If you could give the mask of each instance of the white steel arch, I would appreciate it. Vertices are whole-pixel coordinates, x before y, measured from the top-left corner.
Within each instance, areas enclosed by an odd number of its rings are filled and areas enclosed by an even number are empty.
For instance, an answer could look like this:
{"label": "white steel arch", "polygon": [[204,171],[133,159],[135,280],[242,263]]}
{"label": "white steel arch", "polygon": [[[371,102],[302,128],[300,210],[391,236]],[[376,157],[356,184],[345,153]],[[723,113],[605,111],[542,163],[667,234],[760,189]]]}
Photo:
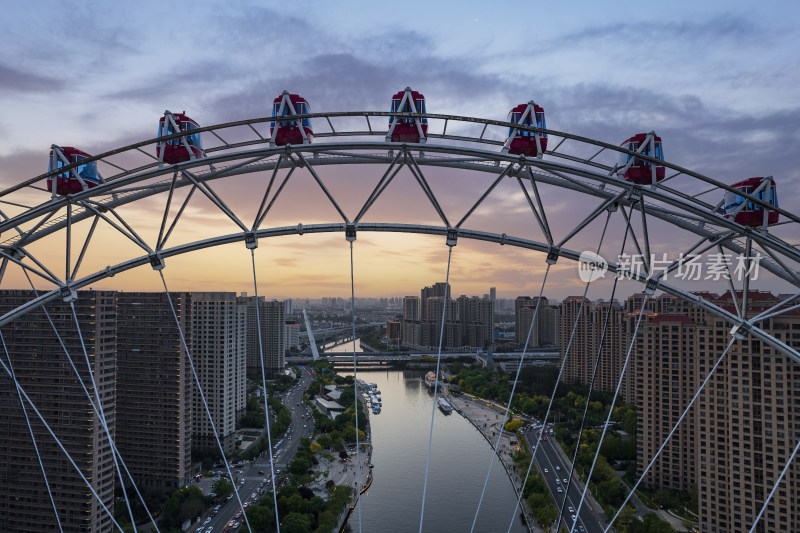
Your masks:
{"label": "white steel arch", "polygon": [[[33,178],[0,192],[1,276],[15,264],[53,286],[37,298],[0,317],[0,327],[52,300],[71,297],[77,289],[145,264],[159,270],[169,265],[169,258],[205,248],[243,241],[248,248],[255,248],[262,239],[291,235],[342,233],[351,241],[360,232],[396,232],[442,236],[451,247],[461,238],[513,246],[546,254],[550,263],[562,258],[578,262],[581,252],[568,247],[571,239],[601,215],[621,210],[629,224],[635,210],[641,218],[641,232],[631,238],[644,257],[651,257],[647,220],[659,220],[693,236],[697,243],[686,252],[721,250],[750,257],[755,249],[764,254],[761,267],[800,290],[800,251],[784,237],[800,234],[800,217],[786,209],[770,206],[758,198],[747,196],[748,200],[780,213],[783,222],[771,229],[745,227],[721,216],[717,200],[732,187],[668,162],[663,165],[673,173],[655,187],[631,184],[615,176],[617,154],[637,155],[615,145],[558,131],[544,130],[479,118],[426,114],[430,127],[425,145],[376,142],[369,137],[385,135],[385,129],[373,128],[373,120],[400,114],[377,112],[345,112],[302,115],[329,124],[329,132],[315,132],[313,144],[275,147],[259,131],[271,119],[260,118],[195,129],[219,140],[219,144],[206,149],[207,157],[167,166],[153,156],[156,138],[91,157],[103,168],[104,184],[63,198],[44,195],[46,178],[77,166],[73,165]],[[750,278],[746,275],[735,313],[681,287],[645,273],[629,272],[627,276],[640,282],[647,293],[658,290],[680,297],[729,322],[733,335],[751,334],[800,364],[798,350],[765,332],[757,323],[796,308],[796,295],[754,318],[746,315]],[[524,192],[532,217],[544,237],[541,241],[469,228],[466,222],[502,179],[516,181]],[[273,227],[263,226],[267,213],[296,168],[309,172],[341,218],[327,223]],[[440,225],[366,222],[362,219],[401,168],[409,170],[442,221]],[[356,215],[349,218],[315,169],[340,165],[379,166],[379,181]],[[431,168],[465,169],[487,174],[487,185],[476,193],[477,201],[459,220],[449,218],[429,183]],[[203,195],[241,230],[167,247],[172,229],[177,226],[192,194]],[[103,223],[142,249],[136,257],[78,276],[97,226]],[[214,191],[219,180],[257,172],[272,174],[264,186],[262,203],[254,220],[246,220]],[[539,185],[572,191],[597,199],[572,228],[553,228],[538,192]],[[157,240],[147,240],[137,232],[134,222],[117,213],[119,207],[161,195],[166,199]],[[511,127],[547,132],[552,148],[541,158],[526,158],[501,152],[503,131]],[[51,264],[27,248],[51,235],[65,236],[65,254]],[[72,230],[79,224],[92,225],[77,257],[72,257]],[[171,204],[174,192],[187,187],[190,192],[176,214]],[[624,266],[609,260],[608,269],[613,273],[625,271]],[[33,206],[34,194],[46,201]],[[352,124],[364,121],[366,130]],[[683,265],[674,261],[671,270]],[[57,274],[65,263],[65,274]],[[733,295],[740,289],[730,285]]]}

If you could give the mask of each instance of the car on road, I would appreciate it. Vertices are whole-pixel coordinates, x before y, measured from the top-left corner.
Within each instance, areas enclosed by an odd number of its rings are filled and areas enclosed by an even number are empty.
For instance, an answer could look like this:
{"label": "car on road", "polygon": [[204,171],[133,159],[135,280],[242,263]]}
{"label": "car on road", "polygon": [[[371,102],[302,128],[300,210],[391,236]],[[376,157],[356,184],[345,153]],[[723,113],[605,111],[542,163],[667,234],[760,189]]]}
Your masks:
{"label": "car on road", "polygon": [[563,483],[567,484],[568,482],[567,478],[565,478],[561,481],[563,481]]}
{"label": "car on road", "polygon": [[563,490],[560,485],[559,487],[558,485],[557,490],[558,493],[563,493]]}
{"label": "car on road", "polygon": [[559,466],[554,467],[556,468],[556,471],[560,471],[561,469],[561,467]]}
{"label": "car on road", "polygon": [[544,470],[544,473],[549,473],[549,471],[546,467]]}
{"label": "car on road", "polygon": [[571,517],[571,518],[574,523],[577,519],[576,520],[576,515],[572,514]]}
{"label": "car on road", "polygon": [[569,513],[573,514],[575,513],[574,508],[570,506],[568,509]]}

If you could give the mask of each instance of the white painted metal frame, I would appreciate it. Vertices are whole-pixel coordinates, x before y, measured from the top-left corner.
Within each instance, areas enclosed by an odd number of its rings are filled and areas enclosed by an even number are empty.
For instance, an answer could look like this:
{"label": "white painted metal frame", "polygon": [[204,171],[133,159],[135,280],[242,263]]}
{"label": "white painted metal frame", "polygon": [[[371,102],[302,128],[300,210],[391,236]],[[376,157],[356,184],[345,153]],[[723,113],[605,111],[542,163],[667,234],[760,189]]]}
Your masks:
{"label": "white painted metal frame", "polygon": [[[11,263],[51,284],[54,288],[0,318],[0,327],[47,302],[60,298],[69,301],[78,289],[147,263],[157,270],[165,269],[169,257],[241,240],[252,250],[262,238],[311,233],[345,232],[345,239],[353,243],[357,231],[413,233],[444,236],[451,248],[459,237],[514,246],[547,254],[548,266],[563,257],[577,262],[580,252],[565,247],[575,236],[603,214],[621,210],[636,250],[649,258],[648,218],[660,219],[699,238],[684,255],[716,249],[750,257],[755,247],[767,255],[761,267],[796,287],[800,287],[800,252],[763,224],[759,229],[742,226],[716,212],[718,207],[698,198],[709,192],[725,193],[736,189],[680,167],[643,155],[644,143],[635,153],[614,145],[559,132],[547,132],[561,139],[545,158],[514,157],[502,152],[503,143],[484,136],[488,126],[542,131],[519,124],[442,115],[425,115],[443,122],[442,133],[427,135],[444,142],[424,146],[405,143],[378,143],[346,138],[382,134],[369,127],[370,116],[406,116],[398,113],[358,112],[294,115],[302,130],[302,118],[316,116],[327,119],[332,132],[319,134],[336,142],[277,147],[258,133],[254,125],[274,119],[255,119],[194,130],[211,132],[223,144],[208,150],[206,158],[168,166],[142,149],[162,140],[184,136],[185,132],[136,144],[87,159],[116,168],[120,171],[96,187],[65,197],[54,196],[39,206],[28,206],[16,196],[30,190],[41,191],[43,180],[66,171],[77,173],[77,164],[68,165],[0,192],[0,201],[17,210],[0,223],[0,231],[13,233],[0,246],[0,282]],[[665,272],[655,273],[649,264],[645,273],[627,272],[627,276],[643,284],[648,295],[657,289],[686,300],[731,323],[732,340],[751,334],[800,364],[798,351],[761,330],[759,322],[798,309],[795,293],[759,315],[748,318],[745,314],[750,277],[746,274],[735,314],[664,280],[666,274],[685,265],[684,258],[670,264]],[[516,180],[544,238],[544,242],[464,227],[471,216],[503,179]],[[306,226],[262,227],[268,214],[297,168],[307,170],[342,220]],[[442,222],[437,226],[362,222],[363,218],[402,168],[408,169]],[[374,189],[351,222],[317,169],[341,164],[387,166]],[[438,167],[487,172],[491,178],[463,217],[453,226],[426,174]],[[675,173],[664,181],[681,175],[713,187],[704,193],[693,194],[658,183],[645,188],[613,176],[619,169],[595,159],[603,151],[622,153],[673,169]],[[167,240],[180,222],[193,195],[198,190],[241,231],[168,247]],[[552,186],[598,198],[600,202],[562,236],[554,236],[538,186]],[[248,173],[270,171],[260,205],[252,224],[245,224],[232,206],[226,204],[212,186],[217,180]],[[101,221],[143,250],[141,255],[79,278],[78,273]],[[152,244],[138,234],[134,223],[119,214],[118,207],[160,194],[166,197],[158,238]],[[65,276],[54,274],[58,269],[35,256],[27,246],[52,233],[65,235]],[[755,197],[765,184],[751,194],[736,193],[766,210],[778,211],[792,227],[800,227],[799,216]],[[335,131],[330,118],[365,117],[370,131]],[[71,258],[73,225],[89,219],[92,223],[76,261]],[[155,161],[138,167],[124,168],[111,157],[141,152]],[[234,127],[248,127],[258,138],[234,143],[223,140],[222,131]],[[480,137],[445,133],[450,122],[483,125]],[[589,158],[560,149],[566,140],[600,149]],[[175,190],[190,187],[177,213],[171,216]],[[640,211],[641,227],[638,237],[631,226],[634,210]],[[609,272],[624,272],[622,265],[609,261]],[[732,281],[728,289],[737,294]]]}

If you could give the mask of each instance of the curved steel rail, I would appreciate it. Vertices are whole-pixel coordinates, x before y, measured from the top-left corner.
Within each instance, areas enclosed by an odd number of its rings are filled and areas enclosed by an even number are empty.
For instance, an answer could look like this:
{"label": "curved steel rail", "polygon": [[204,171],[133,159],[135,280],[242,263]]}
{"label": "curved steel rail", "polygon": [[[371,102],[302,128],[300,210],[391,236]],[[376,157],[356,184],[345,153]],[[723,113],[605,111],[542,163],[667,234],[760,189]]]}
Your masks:
{"label": "curved steel rail", "polygon": [[[446,167],[482,171],[503,178],[516,178],[531,184],[544,183],[590,195],[603,200],[596,214],[622,206],[662,220],[698,236],[707,249],[715,245],[737,254],[748,254],[755,243],[770,257],[761,262],[765,269],[800,288],[800,251],[771,232],[742,226],[718,214],[718,206],[697,199],[708,191],[693,196],[663,183],[682,175],[722,193],[733,188],[668,162],[663,164],[676,172],[654,187],[635,185],[614,176],[615,166],[597,161],[601,153],[633,155],[655,163],[653,159],[604,142],[562,132],[532,128],[494,120],[446,115],[425,114],[431,126],[438,121],[443,124],[440,134],[430,128],[428,137],[452,144],[407,144],[365,141],[358,138],[385,134],[385,130],[374,129],[369,118],[408,114],[381,112],[338,112],[303,115],[328,121],[330,132],[318,132],[315,137],[338,142],[279,147],[269,147],[269,140],[253,127],[271,120],[259,118],[200,128],[197,132],[210,132],[221,144],[207,149],[207,157],[175,165],[160,165],[155,157],[140,148],[155,145],[159,139],[150,139],[95,156],[89,159],[119,171],[109,175],[100,186],[67,196],[52,198],[38,206],[27,206],[13,199],[31,189],[40,195],[47,178],[77,165],[72,165],[31,179],[0,192],[0,200],[19,209],[0,224],[0,232],[17,232],[2,243],[3,272],[8,262],[26,266],[57,287],[23,307],[0,318],[0,326],[43,302],[108,276],[173,255],[228,242],[295,233],[343,231],[349,226],[359,231],[399,231],[440,234],[455,232],[458,236],[519,246],[577,260],[578,254],[563,247],[580,226],[559,242],[553,239],[546,222],[546,211],[540,203],[541,216],[528,198],[548,242],[539,242],[462,228],[471,211],[455,226],[442,214],[443,227],[363,223],[360,218],[377,196],[368,201],[352,222],[339,208],[342,222],[304,227],[263,229],[259,220],[250,227],[240,222],[228,206],[213,194],[210,184],[219,179],[247,173],[304,167],[347,164],[400,164],[421,172],[419,167]],[[114,208],[158,194],[171,193],[182,186],[202,190],[224,213],[236,221],[243,232],[167,248],[161,238],[153,247],[143,240],[116,213]],[[143,249],[143,255],[76,280],[75,275],[58,278],[25,248],[33,242],[90,218],[105,220]],[[502,128],[499,137],[510,127],[547,132],[551,140],[560,139],[544,158],[525,158],[495,151],[502,141],[486,137],[488,127]],[[737,316],[662,280],[631,276],[647,284],[697,304],[753,334],[800,362],[797,351],[763,333],[741,312]],[[111,158],[143,154],[153,159],[150,163],[129,168],[116,164]],[[340,131],[333,126],[332,119],[364,119],[369,129]],[[232,143],[224,140],[221,133],[233,129],[239,137],[247,128],[258,137]],[[452,122],[457,130],[476,125],[483,127],[478,137],[446,132]],[[774,209],[786,218],[784,224],[800,224],[799,217],[782,209]],[[568,140],[578,144],[570,153],[559,148]],[[610,262],[610,270],[616,272],[618,265]],[[115,225],[109,213],[121,222]],[[764,205],[758,198],[748,197],[755,202]],[[329,193],[333,206],[339,207]]]}

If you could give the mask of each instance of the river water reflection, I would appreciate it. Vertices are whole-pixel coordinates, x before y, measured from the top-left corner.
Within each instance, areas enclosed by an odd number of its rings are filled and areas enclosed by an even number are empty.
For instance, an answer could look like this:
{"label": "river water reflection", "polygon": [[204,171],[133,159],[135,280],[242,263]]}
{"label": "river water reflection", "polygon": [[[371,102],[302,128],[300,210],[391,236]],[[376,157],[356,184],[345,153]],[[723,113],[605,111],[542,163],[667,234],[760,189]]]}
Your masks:
{"label": "river water reflection", "polygon": [[[370,416],[373,445],[374,483],[361,499],[361,530],[365,532],[419,532],[419,527],[433,396],[421,379],[423,371],[381,370],[358,370],[358,377],[364,381],[377,383],[382,396],[382,413]],[[423,527],[425,532],[468,532],[471,528],[491,458],[491,446],[469,422],[456,412],[446,415],[436,409]],[[517,500],[511,483],[499,463],[495,461],[475,528],[475,532],[506,532]],[[517,515],[513,519],[512,532],[527,531]],[[352,531],[358,531],[358,515],[355,511],[349,520]]]}

